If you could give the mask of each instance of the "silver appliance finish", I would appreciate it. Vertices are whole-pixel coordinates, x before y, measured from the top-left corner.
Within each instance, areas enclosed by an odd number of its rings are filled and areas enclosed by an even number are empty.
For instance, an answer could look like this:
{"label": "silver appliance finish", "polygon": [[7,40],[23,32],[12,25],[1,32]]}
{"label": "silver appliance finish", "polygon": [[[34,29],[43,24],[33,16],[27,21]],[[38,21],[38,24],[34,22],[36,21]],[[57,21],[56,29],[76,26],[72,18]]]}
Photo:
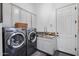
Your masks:
{"label": "silver appliance finish", "polygon": [[27,38],[28,36],[27,45],[27,55],[30,55],[34,53],[35,51],[36,53],[37,45],[37,38],[36,31],[34,29],[31,29],[27,30]]}
{"label": "silver appliance finish", "polygon": [[[2,55],[10,55],[13,56],[13,55],[17,56],[15,55],[19,56],[22,55],[20,56],[25,55],[27,54],[25,53],[26,51],[26,30],[24,30],[17,28],[4,28],[4,47],[5,45],[4,50],[4,54]],[[23,51],[24,49],[25,51]],[[21,52],[21,53],[20,54],[20,52]],[[23,53],[24,53],[24,54],[23,55]]]}

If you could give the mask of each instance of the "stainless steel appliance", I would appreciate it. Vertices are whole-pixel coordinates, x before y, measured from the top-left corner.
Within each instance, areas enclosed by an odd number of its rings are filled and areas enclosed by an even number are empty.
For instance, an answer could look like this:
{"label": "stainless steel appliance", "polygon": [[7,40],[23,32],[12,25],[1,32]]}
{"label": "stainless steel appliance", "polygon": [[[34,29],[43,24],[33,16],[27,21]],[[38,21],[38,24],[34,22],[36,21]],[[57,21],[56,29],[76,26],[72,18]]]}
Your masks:
{"label": "stainless steel appliance", "polygon": [[26,30],[22,30],[17,28],[3,28],[3,55],[6,56],[26,56],[27,51],[26,50]]}
{"label": "stainless steel appliance", "polygon": [[27,29],[27,34],[28,38],[27,43],[27,54],[28,56],[32,54],[36,51],[37,45],[37,40],[36,29],[29,29],[28,31]]}

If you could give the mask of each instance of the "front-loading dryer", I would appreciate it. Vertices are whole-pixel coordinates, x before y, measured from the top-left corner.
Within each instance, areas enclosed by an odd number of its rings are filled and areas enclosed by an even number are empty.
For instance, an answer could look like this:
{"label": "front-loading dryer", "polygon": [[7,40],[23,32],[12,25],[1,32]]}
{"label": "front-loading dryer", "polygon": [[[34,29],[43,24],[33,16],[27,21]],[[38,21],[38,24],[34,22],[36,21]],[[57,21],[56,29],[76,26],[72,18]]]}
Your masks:
{"label": "front-loading dryer", "polygon": [[28,56],[34,53],[37,49],[37,40],[36,29],[28,29],[27,32],[27,38],[28,36],[27,43],[27,54]]}
{"label": "front-loading dryer", "polygon": [[24,30],[17,28],[3,28],[3,55],[6,56],[26,56],[27,51],[26,50],[26,45],[27,47],[26,40],[26,30]]}

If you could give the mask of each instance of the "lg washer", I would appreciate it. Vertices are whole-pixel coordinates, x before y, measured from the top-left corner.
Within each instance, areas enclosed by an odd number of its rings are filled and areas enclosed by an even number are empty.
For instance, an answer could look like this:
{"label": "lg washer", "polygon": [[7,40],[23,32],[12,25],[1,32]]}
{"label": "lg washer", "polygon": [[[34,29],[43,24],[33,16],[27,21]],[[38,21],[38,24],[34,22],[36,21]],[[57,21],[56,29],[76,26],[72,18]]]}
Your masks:
{"label": "lg washer", "polygon": [[3,28],[3,55],[6,56],[26,56],[27,53],[26,48],[27,44],[26,43],[26,31],[21,29],[15,28]]}

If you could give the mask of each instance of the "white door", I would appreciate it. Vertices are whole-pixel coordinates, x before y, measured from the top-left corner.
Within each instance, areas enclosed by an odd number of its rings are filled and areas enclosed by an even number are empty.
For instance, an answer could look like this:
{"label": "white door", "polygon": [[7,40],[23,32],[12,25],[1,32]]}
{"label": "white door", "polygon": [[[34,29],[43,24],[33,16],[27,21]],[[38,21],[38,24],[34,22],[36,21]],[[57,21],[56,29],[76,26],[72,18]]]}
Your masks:
{"label": "white door", "polygon": [[70,5],[72,6],[68,6],[57,10],[57,31],[59,36],[57,40],[57,44],[58,50],[68,53],[75,55],[76,55],[76,50],[75,52],[76,45],[76,41],[75,37],[76,31],[76,26],[75,22],[76,18],[76,14],[75,5]]}

